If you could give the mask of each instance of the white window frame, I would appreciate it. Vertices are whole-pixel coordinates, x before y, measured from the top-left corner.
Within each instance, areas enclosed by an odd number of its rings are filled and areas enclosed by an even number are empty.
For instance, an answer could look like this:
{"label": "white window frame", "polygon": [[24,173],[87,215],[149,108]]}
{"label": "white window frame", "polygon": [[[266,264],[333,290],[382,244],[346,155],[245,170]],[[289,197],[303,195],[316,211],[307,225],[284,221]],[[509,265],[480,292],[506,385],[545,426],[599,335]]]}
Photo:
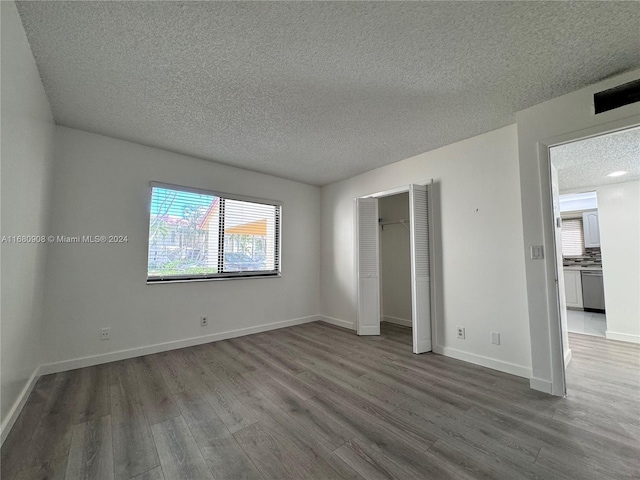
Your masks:
{"label": "white window frame", "polygon": [[[147,284],[151,285],[193,282],[228,280],[241,279],[270,278],[280,278],[282,273],[282,201],[272,200],[242,195],[232,194],[217,191],[160,182],[152,181],[149,187],[148,221],[147,240]],[[262,204],[276,207],[277,219],[275,226],[275,246],[276,266],[275,270],[262,272],[258,271],[227,272],[203,275],[192,274],[188,275],[173,275],[162,277],[149,277],[148,273],[149,263],[148,265],[151,207],[154,187],[213,196],[229,200],[235,200]]]}

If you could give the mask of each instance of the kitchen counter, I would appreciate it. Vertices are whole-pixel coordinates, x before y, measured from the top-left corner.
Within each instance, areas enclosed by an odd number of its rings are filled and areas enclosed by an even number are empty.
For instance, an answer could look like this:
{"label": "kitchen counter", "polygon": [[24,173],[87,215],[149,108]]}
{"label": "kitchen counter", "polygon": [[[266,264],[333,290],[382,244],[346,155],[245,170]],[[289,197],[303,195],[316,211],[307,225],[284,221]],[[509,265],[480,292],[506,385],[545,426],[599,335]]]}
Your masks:
{"label": "kitchen counter", "polygon": [[596,265],[583,266],[577,265],[572,265],[568,266],[563,266],[563,269],[568,270],[592,271],[602,271],[602,266],[600,265],[596,266]]}

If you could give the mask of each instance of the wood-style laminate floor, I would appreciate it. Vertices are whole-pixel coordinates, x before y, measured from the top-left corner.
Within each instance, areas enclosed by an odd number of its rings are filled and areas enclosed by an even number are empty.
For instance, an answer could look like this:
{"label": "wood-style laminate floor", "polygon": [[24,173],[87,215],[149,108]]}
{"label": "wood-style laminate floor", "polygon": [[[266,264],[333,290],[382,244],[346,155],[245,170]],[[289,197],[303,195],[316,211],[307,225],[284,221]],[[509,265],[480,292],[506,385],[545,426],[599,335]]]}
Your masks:
{"label": "wood-style laminate floor", "polygon": [[640,346],[571,334],[573,360],[568,369],[569,397],[563,400],[530,390],[527,380],[441,356],[411,354],[410,330],[385,323],[380,337],[358,337],[351,332],[323,323],[315,323],[42,377],[1,450],[2,479],[61,478],[72,479],[372,479],[609,479],[640,477]]}

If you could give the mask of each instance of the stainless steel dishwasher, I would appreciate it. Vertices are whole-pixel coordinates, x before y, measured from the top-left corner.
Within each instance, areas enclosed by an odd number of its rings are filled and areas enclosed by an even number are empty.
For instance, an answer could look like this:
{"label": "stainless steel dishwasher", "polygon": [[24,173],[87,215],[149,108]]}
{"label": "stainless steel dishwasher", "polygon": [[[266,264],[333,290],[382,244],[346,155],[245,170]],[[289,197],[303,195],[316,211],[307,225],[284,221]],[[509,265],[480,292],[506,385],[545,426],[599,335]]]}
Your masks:
{"label": "stainless steel dishwasher", "polygon": [[605,304],[602,271],[589,271],[581,271],[583,299],[583,307],[585,311],[605,313]]}

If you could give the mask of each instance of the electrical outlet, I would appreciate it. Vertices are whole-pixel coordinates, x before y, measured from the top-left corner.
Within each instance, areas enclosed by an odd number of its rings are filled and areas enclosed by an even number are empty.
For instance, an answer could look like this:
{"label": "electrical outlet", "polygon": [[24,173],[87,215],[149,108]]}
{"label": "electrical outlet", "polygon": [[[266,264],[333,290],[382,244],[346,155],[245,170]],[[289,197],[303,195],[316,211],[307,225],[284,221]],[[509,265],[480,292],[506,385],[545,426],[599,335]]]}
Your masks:
{"label": "electrical outlet", "polygon": [[201,316],[200,319],[201,326],[204,327],[208,325],[208,316]]}
{"label": "electrical outlet", "polygon": [[457,326],[457,338],[460,339],[465,339],[465,327]]}
{"label": "electrical outlet", "polygon": [[500,345],[500,333],[498,332],[493,332],[492,330],[491,335],[491,343],[496,345]]}
{"label": "electrical outlet", "polygon": [[110,338],[110,328],[102,328],[100,332],[100,339],[103,340],[109,340]]}

